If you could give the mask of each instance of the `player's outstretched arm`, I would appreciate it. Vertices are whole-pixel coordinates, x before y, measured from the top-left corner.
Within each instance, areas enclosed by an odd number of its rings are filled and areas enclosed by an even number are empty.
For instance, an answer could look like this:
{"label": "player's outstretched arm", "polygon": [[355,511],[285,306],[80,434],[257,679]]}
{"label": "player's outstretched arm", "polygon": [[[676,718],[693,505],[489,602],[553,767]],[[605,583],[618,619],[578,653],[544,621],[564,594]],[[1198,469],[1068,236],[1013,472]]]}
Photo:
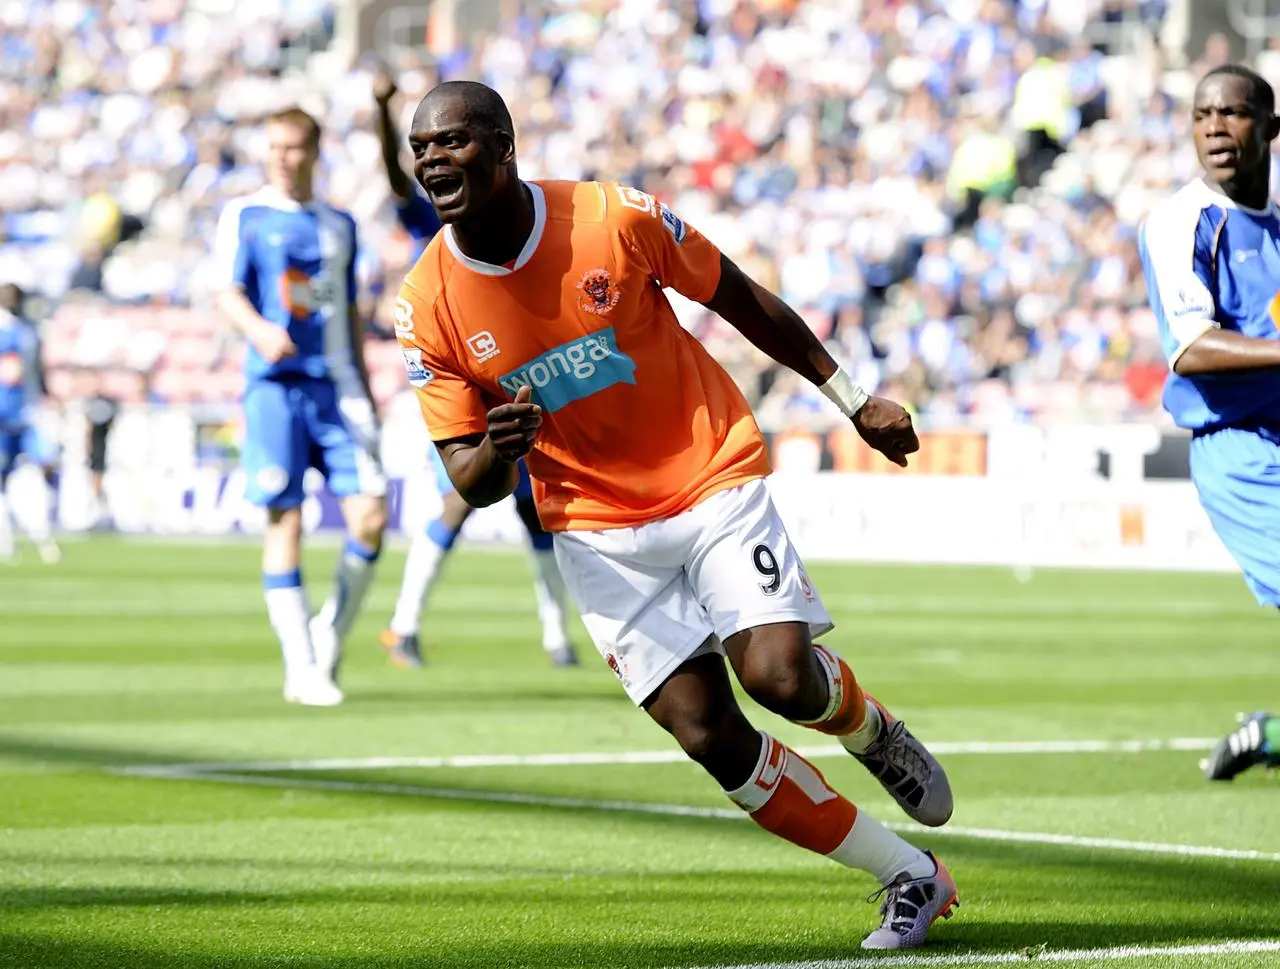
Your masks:
{"label": "player's outstretched arm", "polygon": [[1183,376],[1246,370],[1280,366],[1280,342],[1245,335],[1235,331],[1214,328],[1208,330],[1188,345],[1173,364],[1174,371]]}
{"label": "player's outstretched arm", "polygon": [[541,408],[531,402],[531,389],[524,385],[517,393],[513,402],[491,409],[487,416],[486,433],[436,443],[454,487],[467,504],[477,508],[495,504],[513,493],[518,483],[517,462],[532,448],[542,421]]}
{"label": "player's outstretched arm", "polygon": [[907,456],[920,448],[909,414],[902,406],[885,398],[870,396],[844,372],[801,318],[781,299],[748,277],[728,258],[721,254],[720,280],[714,295],[704,304],[740,331],[752,344],[775,360],[816,385],[840,407],[866,442],[896,464],[906,467]]}
{"label": "player's outstretched arm", "polygon": [[373,77],[373,90],[377,111],[376,127],[381,149],[381,155],[391,191],[402,203],[410,200],[414,194],[413,184],[401,166],[399,155],[399,137],[390,109],[390,101],[397,91],[394,80],[387,68],[379,68]]}

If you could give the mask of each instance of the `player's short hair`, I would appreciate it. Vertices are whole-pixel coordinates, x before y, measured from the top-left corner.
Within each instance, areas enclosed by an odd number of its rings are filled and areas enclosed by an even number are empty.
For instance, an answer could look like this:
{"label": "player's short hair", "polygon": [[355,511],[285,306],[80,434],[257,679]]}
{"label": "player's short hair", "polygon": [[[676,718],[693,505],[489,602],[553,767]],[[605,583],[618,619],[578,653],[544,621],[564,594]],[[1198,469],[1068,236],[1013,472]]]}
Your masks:
{"label": "player's short hair", "polygon": [[25,293],[18,284],[10,282],[0,283],[0,308],[15,314],[19,312],[25,299]]}
{"label": "player's short hair", "polygon": [[469,120],[486,128],[493,133],[504,134],[514,139],[515,135],[512,117],[504,100],[496,90],[480,82],[461,80],[441,82],[424,97],[422,104],[441,98],[455,98],[461,101],[466,110]]}
{"label": "player's short hair", "polygon": [[1244,65],[1236,64],[1226,64],[1215,68],[1206,73],[1199,83],[1198,88],[1202,86],[1210,79],[1217,76],[1235,77],[1250,82],[1256,106],[1267,116],[1272,116],[1275,112],[1276,100],[1274,88],[1262,75]]}
{"label": "player's short hair", "polygon": [[288,124],[302,129],[306,133],[308,147],[315,148],[319,147],[322,129],[318,120],[311,114],[299,107],[295,106],[276,111],[265,118],[265,124]]}

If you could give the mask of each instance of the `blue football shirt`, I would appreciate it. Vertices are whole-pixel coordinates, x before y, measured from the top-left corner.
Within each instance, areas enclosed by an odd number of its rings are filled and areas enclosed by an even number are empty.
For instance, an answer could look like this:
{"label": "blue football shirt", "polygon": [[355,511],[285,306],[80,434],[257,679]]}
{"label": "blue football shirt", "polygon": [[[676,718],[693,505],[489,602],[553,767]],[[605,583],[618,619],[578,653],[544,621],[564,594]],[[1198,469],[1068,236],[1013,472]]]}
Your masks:
{"label": "blue football shirt", "polygon": [[40,397],[39,343],[35,328],[27,321],[4,310],[0,310],[0,426],[14,427],[27,423],[30,408],[36,404]]}
{"label": "blue football shirt", "polygon": [[250,345],[245,374],[250,381],[295,375],[346,381],[356,369],[351,336],[351,305],[355,298],[356,225],[351,215],[317,200],[299,204],[272,189],[228,202],[220,217],[215,244],[215,257],[223,286],[239,286],[261,317],[286,329],[299,352],[274,364],[265,360]]}
{"label": "blue football shirt", "polygon": [[1179,426],[1195,431],[1230,425],[1280,423],[1280,371],[1270,369],[1184,376],[1171,371],[1174,364],[1194,341],[1212,328],[1236,331],[1254,338],[1280,340],[1280,223],[1274,203],[1263,210],[1244,209],[1198,179],[1156,207],[1141,227],[1139,247],[1151,307],[1158,321],[1163,348],[1171,368],[1163,395],[1163,404]]}

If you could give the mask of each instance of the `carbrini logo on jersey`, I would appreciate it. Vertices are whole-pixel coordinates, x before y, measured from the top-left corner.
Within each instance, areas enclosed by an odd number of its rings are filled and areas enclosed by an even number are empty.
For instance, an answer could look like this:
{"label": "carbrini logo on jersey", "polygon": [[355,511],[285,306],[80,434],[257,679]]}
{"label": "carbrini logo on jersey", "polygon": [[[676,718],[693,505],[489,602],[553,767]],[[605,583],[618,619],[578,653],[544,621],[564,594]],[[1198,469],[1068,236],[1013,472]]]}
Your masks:
{"label": "carbrini logo on jersey", "polygon": [[502,388],[514,397],[522,386],[531,386],[535,403],[552,412],[618,384],[635,384],[635,363],[618,349],[613,328],[607,328],[551,349],[499,378]]}

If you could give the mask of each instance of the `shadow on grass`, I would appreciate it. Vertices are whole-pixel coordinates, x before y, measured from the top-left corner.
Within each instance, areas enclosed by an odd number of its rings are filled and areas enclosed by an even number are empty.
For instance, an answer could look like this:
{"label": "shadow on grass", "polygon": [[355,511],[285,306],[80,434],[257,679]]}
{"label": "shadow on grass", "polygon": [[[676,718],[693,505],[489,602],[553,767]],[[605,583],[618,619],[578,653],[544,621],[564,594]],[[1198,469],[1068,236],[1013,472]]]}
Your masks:
{"label": "shadow on grass", "polygon": [[[829,960],[861,959],[875,954],[859,950],[859,937],[869,924],[839,939],[803,940],[691,938],[686,942],[670,942],[672,932],[656,930],[650,942],[635,927],[612,938],[607,932],[590,942],[561,940],[545,933],[527,933],[522,937],[451,939],[444,942],[433,938],[431,924],[420,924],[386,935],[375,948],[363,943],[345,943],[331,925],[324,940],[295,936],[278,936],[270,941],[246,927],[235,947],[199,944],[200,927],[192,923],[189,942],[177,945],[157,940],[149,946],[142,933],[130,940],[74,939],[0,931],[0,966],[27,969],[344,969],[650,969],[779,965],[813,965]],[[1199,944],[1266,938],[1256,932],[1218,936],[1212,928],[1198,927],[1188,933],[1162,927],[1115,936],[1113,927],[1101,921],[1089,924],[1042,922],[1007,933],[1002,925],[959,938],[938,933],[942,940],[930,944],[923,954],[960,961],[964,956],[997,953],[1008,956],[1048,940],[1050,949],[1078,946],[1058,942],[1084,935],[1089,941],[1079,948],[1109,947],[1134,943],[1156,947],[1171,946],[1191,940]],[[322,955],[302,954],[317,947],[332,950]]]}
{"label": "shadow on grass", "polygon": [[[295,890],[182,890],[144,887],[24,888],[0,894],[0,924],[9,923],[8,935],[0,931],[0,966],[244,967],[301,966],[368,968],[416,965],[453,969],[484,967],[675,967],[848,958],[877,917],[862,901],[865,878],[846,879],[837,868],[819,875],[752,869],[707,872],[533,872],[493,865],[455,866],[461,882],[395,885],[394,877],[422,867],[241,858],[223,862],[242,867],[247,885],[269,881],[268,872],[289,870],[324,882],[325,873],[392,875],[391,884],[346,884]],[[1277,938],[1280,922],[1272,900],[1280,896],[1280,868],[1263,864],[1143,857],[1062,848],[950,841],[946,858],[960,877],[964,906],[956,919],[937,928],[932,952],[1004,952],[1044,944],[1063,949]],[[148,928],[172,937],[188,923],[183,952],[145,950]],[[753,917],[761,911],[792,914],[785,938],[771,936]],[[238,955],[210,953],[200,926],[217,926],[216,939],[236,939]],[[212,865],[210,858],[167,857],[142,864],[177,869]],[[90,937],[78,942],[41,933],[54,923]],[[719,825],[720,836],[761,837],[749,826]],[[86,866],[140,863],[125,857],[84,859]],[[346,954],[303,956],[319,945],[349,948]],[[699,826],[716,822],[674,817],[654,824]],[[388,928],[370,939],[368,920],[377,918]],[[32,926],[29,935],[13,932],[21,922]],[[344,937],[343,919],[359,929]],[[129,938],[117,946],[104,937]]]}
{"label": "shadow on grass", "polygon": [[96,767],[115,767],[143,764],[165,764],[189,761],[191,756],[167,751],[159,747],[136,747],[113,744],[93,744],[80,741],[73,742],[34,738],[0,732],[0,757],[34,763]]}

